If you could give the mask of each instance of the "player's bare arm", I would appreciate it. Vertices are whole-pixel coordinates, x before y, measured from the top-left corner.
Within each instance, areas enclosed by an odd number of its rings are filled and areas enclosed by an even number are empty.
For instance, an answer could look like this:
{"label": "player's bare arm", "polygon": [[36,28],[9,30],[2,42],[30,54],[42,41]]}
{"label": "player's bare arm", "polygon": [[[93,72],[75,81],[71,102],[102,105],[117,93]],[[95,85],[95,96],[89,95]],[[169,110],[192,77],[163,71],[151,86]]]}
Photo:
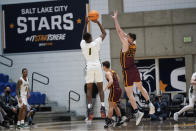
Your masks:
{"label": "player's bare arm", "polygon": [[28,86],[27,94],[27,98],[30,98],[30,90]]}
{"label": "player's bare arm", "polygon": [[115,21],[114,20],[115,24],[116,30],[118,34],[122,37],[126,39],[127,38],[127,34],[122,30],[119,24],[117,16],[118,16],[118,12],[116,11],[114,11],[114,15],[112,17]]}
{"label": "player's bare arm", "polygon": [[95,23],[97,23],[102,33],[100,36],[102,39],[103,41],[105,39],[106,33],[105,29],[104,28],[100,22],[96,20],[97,21],[92,21]]}
{"label": "player's bare arm", "polygon": [[20,87],[22,83],[22,80],[18,80],[16,88],[16,95],[19,99],[20,97]]}
{"label": "player's bare arm", "polygon": [[106,78],[108,79],[108,83],[106,87],[105,86],[104,91],[110,87],[111,87],[112,83],[113,85],[113,81],[112,74],[109,72],[106,73]]}
{"label": "player's bare arm", "polygon": [[85,24],[83,30],[83,34],[87,32],[87,27],[88,21],[89,23],[88,17],[85,17]]}
{"label": "player's bare arm", "polygon": [[117,32],[120,39],[122,43],[122,46],[123,50],[127,50],[129,45],[127,38],[127,34],[122,30],[119,24],[118,19],[117,17],[118,13],[117,11],[114,11],[114,15],[112,17],[114,20],[115,25],[116,29]]}
{"label": "player's bare arm", "polygon": [[20,97],[20,88],[22,84],[22,80],[18,80],[16,88],[16,95],[20,103],[22,102],[21,98]]}
{"label": "player's bare arm", "polygon": [[191,79],[190,83],[193,85],[196,85],[196,79]]}

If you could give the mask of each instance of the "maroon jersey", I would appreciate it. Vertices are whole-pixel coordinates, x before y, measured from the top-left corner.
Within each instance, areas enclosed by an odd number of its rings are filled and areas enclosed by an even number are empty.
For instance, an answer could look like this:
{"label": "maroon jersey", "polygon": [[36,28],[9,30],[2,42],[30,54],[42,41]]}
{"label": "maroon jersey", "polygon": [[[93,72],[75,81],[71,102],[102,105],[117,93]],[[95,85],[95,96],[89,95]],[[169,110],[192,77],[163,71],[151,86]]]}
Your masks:
{"label": "maroon jersey", "polygon": [[125,87],[129,87],[133,86],[134,82],[139,82],[141,81],[140,76],[140,75],[136,66],[134,62],[134,58],[136,50],[136,45],[134,44],[130,44],[129,48],[127,52],[122,52],[121,50],[121,63],[123,75],[124,81],[124,85]]}
{"label": "maroon jersey", "polygon": [[110,92],[108,100],[112,102],[119,102],[119,100],[121,96],[122,91],[121,90],[117,75],[115,71],[113,70],[109,71],[111,72],[113,80],[113,83],[111,87],[110,88],[109,86]]}
{"label": "maroon jersey", "polygon": [[136,45],[134,44],[130,44],[129,48],[127,52],[122,52],[121,50],[121,65],[123,69],[127,69],[135,64],[134,62],[134,58],[136,50]]}

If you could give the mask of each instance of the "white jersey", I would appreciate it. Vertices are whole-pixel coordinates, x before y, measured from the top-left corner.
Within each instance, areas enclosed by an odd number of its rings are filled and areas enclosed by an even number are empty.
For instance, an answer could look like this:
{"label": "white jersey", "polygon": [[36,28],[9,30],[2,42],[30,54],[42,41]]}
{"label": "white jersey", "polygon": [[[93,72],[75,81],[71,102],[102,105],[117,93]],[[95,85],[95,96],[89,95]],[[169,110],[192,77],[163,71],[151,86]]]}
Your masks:
{"label": "white jersey", "polygon": [[[192,80],[196,81],[196,72],[194,73],[193,74],[191,78]],[[196,86],[194,84],[193,88],[194,86],[194,90],[196,94]]]}
{"label": "white jersey", "polygon": [[22,82],[22,83],[20,87],[20,96],[23,97],[27,97],[27,93],[29,86],[29,82],[27,77],[26,80],[27,78],[26,82],[23,78],[24,77],[20,77],[20,79]]}
{"label": "white jersey", "polygon": [[99,58],[100,45],[102,44],[102,39],[103,38],[99,37],[90,43],[86,43],[85,39],[84,41],[83,39],[80,44],[82,51],[83,54],[86,60],[87,67],[87,71],[89,69],[96,68],[100,68],[101,66],[101,64]]}

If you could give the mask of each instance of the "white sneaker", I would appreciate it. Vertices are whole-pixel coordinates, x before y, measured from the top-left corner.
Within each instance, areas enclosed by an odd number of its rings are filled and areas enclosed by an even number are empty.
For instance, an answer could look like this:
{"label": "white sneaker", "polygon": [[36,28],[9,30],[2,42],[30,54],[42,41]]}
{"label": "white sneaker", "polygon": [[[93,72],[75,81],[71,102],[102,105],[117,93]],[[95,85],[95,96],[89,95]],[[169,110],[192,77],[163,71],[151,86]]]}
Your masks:
{"label": "white sneaker", "polygon": [[136,120],[136,125],[139,125],[143,116],[144,116],[144,113],[139,111],[135,114]]}
{"label": "white sneaker", "polygon": [[126,116],[122,116],[122,120],[124,123],[127,119],[127,117]]}
{"label": "white sneaker", "polygon": [[178,121],[178,113],[177,112],[173,114],[175,115],[173,116],[175,121]]}
{"label": "white sneaker", "polygon": [[149,109],[150,107],[149,114],[151,114],[151,115],[155,113],[155,108],[153,104],[151,103],[149,103]]}

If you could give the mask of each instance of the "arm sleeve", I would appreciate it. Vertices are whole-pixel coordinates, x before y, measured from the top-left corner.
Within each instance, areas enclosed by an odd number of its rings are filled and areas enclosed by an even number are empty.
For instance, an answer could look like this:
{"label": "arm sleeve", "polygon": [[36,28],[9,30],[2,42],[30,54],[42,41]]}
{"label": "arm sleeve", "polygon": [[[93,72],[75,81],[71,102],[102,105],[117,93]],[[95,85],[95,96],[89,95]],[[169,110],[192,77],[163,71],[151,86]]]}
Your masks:
{"label": "arm sleeve", "polygon": [[83,48],[84,48],[85,44],[85,40],[82,40],[80,43],[80,47]]}

